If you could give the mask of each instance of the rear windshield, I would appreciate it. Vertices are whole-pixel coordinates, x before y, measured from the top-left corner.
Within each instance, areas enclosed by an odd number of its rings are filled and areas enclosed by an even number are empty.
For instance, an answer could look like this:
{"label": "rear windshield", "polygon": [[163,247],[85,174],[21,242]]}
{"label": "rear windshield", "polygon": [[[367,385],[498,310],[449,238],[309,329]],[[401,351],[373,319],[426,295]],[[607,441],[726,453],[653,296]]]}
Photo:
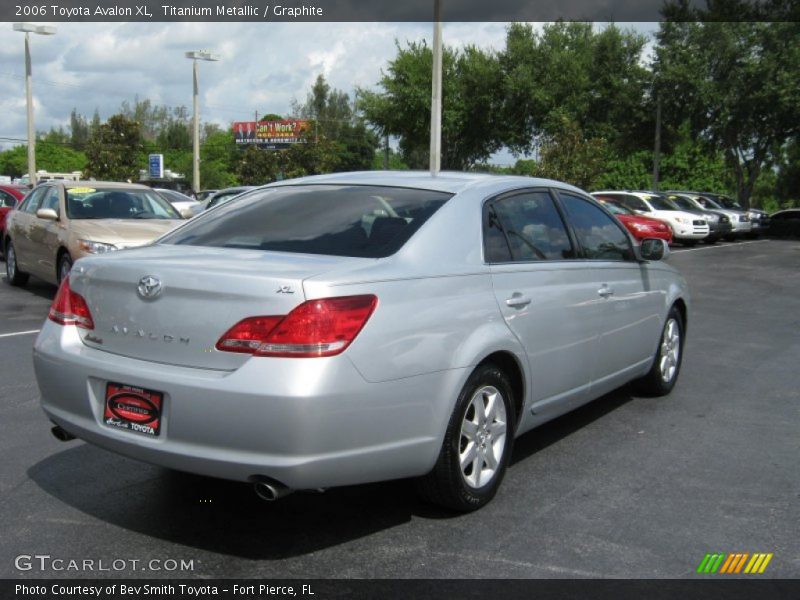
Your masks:
{"label": "rear windshield", "polygon": [[160,243],[186,245],[265,250],[298,253],[375,258],[382,258],[397,252],[431,215],[450,198],[452,194],[418,189],[349,185],[305,185],[268,188],[250,193],[236,202],[227,203],[196,218],[185,226],[163,238]]}

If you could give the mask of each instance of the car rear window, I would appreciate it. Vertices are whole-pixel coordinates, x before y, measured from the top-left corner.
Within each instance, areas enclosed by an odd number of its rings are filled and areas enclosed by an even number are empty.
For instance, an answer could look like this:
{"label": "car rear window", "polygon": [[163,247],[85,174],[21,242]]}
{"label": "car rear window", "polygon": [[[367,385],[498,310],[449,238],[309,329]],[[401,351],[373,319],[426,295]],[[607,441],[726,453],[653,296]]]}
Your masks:
{"label": "car rear window", "polygon": [[223,205],[198,217],[185,226],[163,238],[160,243],[183,245],[252,249],[297,253],[374,258],[386,257],[398,251],[410,238],[453,194],[419,189],[354,185],[302,185],[267,188],[250,193],[240,200]]}

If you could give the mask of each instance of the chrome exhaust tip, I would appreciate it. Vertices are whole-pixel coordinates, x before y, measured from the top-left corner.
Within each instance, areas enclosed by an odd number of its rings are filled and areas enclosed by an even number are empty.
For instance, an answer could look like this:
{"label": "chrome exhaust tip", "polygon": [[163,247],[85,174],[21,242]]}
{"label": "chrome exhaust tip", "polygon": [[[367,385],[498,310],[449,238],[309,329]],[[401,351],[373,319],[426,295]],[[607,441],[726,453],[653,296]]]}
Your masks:
{"label": "chrome exhaust tip", "polygon": [[253,484],[256,495],[263,500],[269,502],[275,501],[292,493],[292,490],[286,486],[274,480],[262,477],[256,478]]}
{"label": "chrome exhaust tip", "polygon": [[57,425],[51,428],[51,432],[55,438],[62,442],[67,442],[76,439],[76,437],[66,431],[62,428]]}

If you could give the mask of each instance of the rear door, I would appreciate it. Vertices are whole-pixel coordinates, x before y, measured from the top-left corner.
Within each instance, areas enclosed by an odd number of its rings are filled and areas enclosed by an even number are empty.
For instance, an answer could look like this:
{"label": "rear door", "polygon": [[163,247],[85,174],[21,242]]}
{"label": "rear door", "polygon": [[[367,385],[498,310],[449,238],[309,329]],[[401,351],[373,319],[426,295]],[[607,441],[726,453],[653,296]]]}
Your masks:
{"label": "rear door", "polygon": [[35,264],[30,236],[30,229],[36,218],[35,214],[46,192],[46,187],[39,187],[31,192],[20,207],[14,214],[10,222],[7,222],[7,233],[13,241],[17,262],[19,269],[26,272],[31,271]]}
{"label": "rear door", "polygon": [[484,258],[491,266],[493,284],[497,302],[507,325],[525,348],[532,376],[531,386],[532,408],[537,413],[562,412],[588,399],[602,314],[592,276],[581,263],[575,260],[576,250],[553,197],[547,189],[527,189],[506,194],[490,201],[484,206]]}

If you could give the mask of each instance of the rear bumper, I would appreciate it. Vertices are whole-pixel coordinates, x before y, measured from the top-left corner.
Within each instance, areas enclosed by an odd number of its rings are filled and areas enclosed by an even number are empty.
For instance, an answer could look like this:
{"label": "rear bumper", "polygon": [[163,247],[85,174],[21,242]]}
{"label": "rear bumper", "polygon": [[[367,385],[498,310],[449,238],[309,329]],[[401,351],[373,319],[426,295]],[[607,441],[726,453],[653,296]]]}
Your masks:
{"label": "rear bumper", "polygon": [[[66,431],[97,446],[156,465],[215,477],[245,481],[261,474],[296,489],[337,486],[421,475],[431,470],[440,449],[447,422],[465,373],[458,369],[380,383],[367,383],[345,355],[318,359],[283,359],[253,358],[235,372],[176,367],[117,356],[85,346],[74,327],[61,327],[47,320],[34,347],[34,364],[44,412]],[[161,433],[155,438],[109,427],[103,421],[105,390],[109,380],[164,393]]]}

